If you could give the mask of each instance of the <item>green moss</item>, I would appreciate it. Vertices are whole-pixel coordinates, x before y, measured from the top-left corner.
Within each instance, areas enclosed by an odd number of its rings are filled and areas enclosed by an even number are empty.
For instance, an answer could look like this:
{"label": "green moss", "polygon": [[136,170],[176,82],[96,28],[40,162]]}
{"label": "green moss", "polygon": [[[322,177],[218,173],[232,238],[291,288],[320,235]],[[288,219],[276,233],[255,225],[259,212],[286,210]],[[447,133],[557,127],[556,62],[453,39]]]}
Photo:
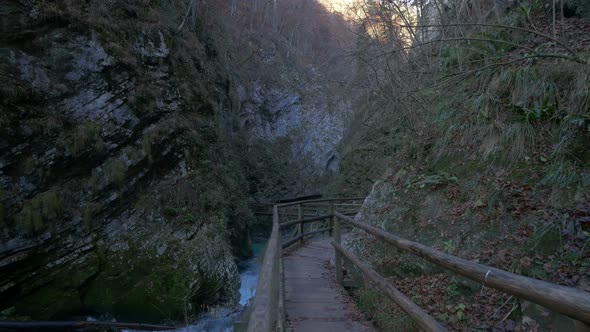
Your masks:
{"label": "green moss", "polygon": [[64,128],[64,124],[62,118],[59,116],[51,114],[45,117],[40,124],[41,130],[43,135],[50,136],[58,135],[63,132]]}
{"label": "green moss", "polygon": [[182,219],[184,223],[189,224],[194,224],[198,222],[199,220],[199,218],[195,215],[191,213],[188,213],[184,215]]}
{"label": "green moss", "polygon": [[77,315],[85,308],[81,300],[81,294],[85,289],[84,284],[95,275],[99,272],[100,261],[97,253],[89,253],[84,256],[84,261],[74,267],[67,265],[63,265],[56,273],[52,282],[25,296],[15,304],[15,312],[17,315],[28,316],[35,320],[66,319],[71,319],[72,315]]}
{"label": "green moss", "polygon": [[114,184],[120,187],[124,185],[126,178],[127,168],[125,164],[121,161],[117,159],[113,159],[106,163],[104,168],[105,174],[109,182]]}
{"label": "green moss", "polygon": [[416,262],[413,262],[409,259],[402,262],[401,261],[400,268],[400,274],[403,276],[418,276],[424,273],[424,266]]}
{"label": "green moss", "polygon": [[[59,318],[66,318],[69,314],[76,313],[82,306],[79,295],[75,288],[63,287],[53,283],[45,285],[38,291],[26,296],[17,302],[15,306],[15,315],[25,315],[37,320],[47,320]],[[56,314],[61,315],[56,317]]]}
{"label": "green moss", "polygon": [[142,156],[141,151],[131,146],[126,146],[123,150],[123,151],[129,160],[134,161],[136,161],[142,158]]}
{"label": "green moss", "polygon": [[[95,278],[85,294],[84,299],[85,306],[100,312],[111,312],[120,317],[131,320],[159,322],[164,319],[170,319],[175,320],[184,319],[185,309],[190,310],[190,290],[187,283],[187,276],[189,272],[185,270],[183,265],[174,267],[165,257],[157,258],[132,249],[122,254],[119,260],[110,260],[101,273]],[[127,262],[133,262],[132,266]]]}
{"label": "green moss", "polygon": [[63,204],[57,193],[54,191],[48,191],[38,195],[24,204],[20,212],[16,214],[15,221],[17,228],[26,233],[38,232],[44,229],[44,220],[52,220],[61,217],[63,213]]}
{"label": "green moss", "polygon": [[441,158],[434,163],[432,167],[434,171],[440,171],[447,172],[458,177],[459,180],[467,178],[485,170],[486,166],[482,161],[478,160],[471,160],[467,159],[464,155],[455,155],[451,156],[446,156]]}
{"label": "green moss", "polygon": [[151,134],[147,134],[143,136],[142,145],[143,150],[146,155],[148,156],[148,161],[149,159],[150,163],[153,161],[152,152],[152,145],[153,137]]}
{"label": "green moss", "polygon": [[53,219],[60,217],[63,213],[63,208],[64,210],[63,204],[57,193],[54,191],[48,191],[40,195],[40,199],[42,203],[42,210],[44,218]]}
{"label": "green moss", "polygon": [[135,88],[133,92],[129,98],[129,102],[134,108],[135,113],[139,115],[143,114],[147,114],[156,110],[157,108],[157,100],[161,97],[161,93],[159,89],[150,83],[145,83]]}
{"label": "green moss", "polygon": [[90,147],[92,147],[92,150],[96,152],[103,152],[106,150],[106,146],[104,142],[101,137],[102,130],[102,126],[100,124],[92,122],[86,122],[81,125],[77,127],[72,135],[69,140],[69,146],[71,153],[75,156],[79,155]]}
{"label": "green moss", "polygon": [[82,223],[86,228],[90,228],[92,227],[94,215],[97,211],[99,207],[99,205],[94,203],[88,203],[83,207],[82,212]]}
{"label": "green moss", "polygon": [[42,218],[40,200],[32,200],[25,203],[23,207],[20,212],[16,214],[15,219],[16,226],[23,232],[28,234],[34,232],[40,231],[43,227],[43,220]]}

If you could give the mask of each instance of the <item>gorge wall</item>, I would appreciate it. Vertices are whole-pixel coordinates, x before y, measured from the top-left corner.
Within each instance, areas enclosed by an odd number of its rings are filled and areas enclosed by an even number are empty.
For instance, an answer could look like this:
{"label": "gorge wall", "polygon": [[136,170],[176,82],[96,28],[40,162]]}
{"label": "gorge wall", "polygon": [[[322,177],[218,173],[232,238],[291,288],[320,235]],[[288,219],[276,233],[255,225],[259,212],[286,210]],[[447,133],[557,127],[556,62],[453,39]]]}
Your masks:
{"label": "gorge wall", "polygon": [[[223,21],[228,10],[224,2],[212,3],[197,1],[67,1],[43,2],[12,0],[1,3],[0,74],[4,83],[0,88],[0,317],[40,319],[64,319],[83,314],[113,314],[115,318],[156,321],[186,319],[186,315],[218,303],[235,303],[239,281],[235,260],[249,255],[248,227],[253,217],[248,208],[248,201],[276,199],[294,194],[320,191],[326,171],[336,168],[335,146],[341,137],[351,104],[345,96],[330,94],[329,84],[322,83],[323,72],[308,66],[293,66],[284,49],[272,54],[274,41],[241,39]],[[247,64],[242,62],[250,53],[255,55]],[[261,67],[267,67],[267,75],[260,75]]]}
{"label": "gorge wall", "polygon": [[239,281],[233,254],[248,247],[236,234],[246,231],[247,220],[246,193],[240,189],[244,179],[239,170],[227,166],[229,155],[219,152],[223,133],[217,130],[214,114],[223,110],[226,103],[224,76],[216,67],[214,58],[191,32],[175,34],[156,16],[169,14],[172,9],[129,1],[111,11],[111,3],[94,2],[86,4],[71,2],[45,3],[10,1],[2,3],[3,26],[1,55],[3,84],[2,93],[0,179],[2,186],[2,225],[0,255],[0,306],[6,315],[29,316],[35,319],[54,319],[84,312],[111,313],[129,318],[178,318],[185,308],[234,300]]}

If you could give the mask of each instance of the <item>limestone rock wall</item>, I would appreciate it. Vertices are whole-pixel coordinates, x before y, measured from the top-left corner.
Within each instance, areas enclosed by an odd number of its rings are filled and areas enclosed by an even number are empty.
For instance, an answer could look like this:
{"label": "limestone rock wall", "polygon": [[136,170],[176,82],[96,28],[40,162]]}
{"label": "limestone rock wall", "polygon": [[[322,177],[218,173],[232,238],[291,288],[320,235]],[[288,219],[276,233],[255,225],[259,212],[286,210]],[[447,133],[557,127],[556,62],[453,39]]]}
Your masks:
{"label": "limestone rock wall", "polygon": [[307,157],[313,162],[308,166],[316,172],[323,172],[337,169],[337,153],[336,148],[343,136],[351,113],[351,101],[342,96],[330,94],[325,86],[311,81],[302,84],[302,92],[289,87],[269,86],[259,81],[254,81],[249,91],[243,86],[239,86],[238,90],[241,104],[241,117],[242,125],[248,129],[254,137],[269,140],[274,140],[287,137],[292,140],[291,153],[294,160]]}
{"label": "limestone rock wall", "polygon": [[[173,35],[164,23],[157,25],[150,15],[166,15],[166,9],[129,2],[111,11],[100,3],[43,3],[11,0],[0,4],[3,20],[0,41],[0,76],[2,80],[0,109],[0,316],[23,316],[38,319],[66,318],[78,314],[111,312],[119,317],[158,321],[163,318],[180,319],[184,312],[221,301],[235,302],[239,281],[232,245],[232,233],[244,231],[245,221],[237,218],[236,208],[247,214],[247,207],[219,205],[209,195],[217,195],[216,201],[222,200],[228,195],[241,195],[240,177],[224,166],[226,157],[217,154],[219,131],[215,129],[214,114],[223,110],[224,98],[212,60],[194,34]],[[101,22],[97,20],[108,13],[112,20]]]}

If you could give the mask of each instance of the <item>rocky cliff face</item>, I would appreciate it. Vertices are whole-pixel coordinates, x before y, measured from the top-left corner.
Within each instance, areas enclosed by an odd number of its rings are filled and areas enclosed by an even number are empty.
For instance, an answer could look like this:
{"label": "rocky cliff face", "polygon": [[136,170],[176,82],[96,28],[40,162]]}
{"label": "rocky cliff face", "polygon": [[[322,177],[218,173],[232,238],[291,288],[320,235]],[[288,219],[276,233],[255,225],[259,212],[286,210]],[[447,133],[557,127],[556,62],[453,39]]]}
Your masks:
{"label": "rocky cliff face", "polygon": [[[111,313],[119,318],[143,320],[176,319],[207,305],[235,300],[239,279],[234,259],[248,255],[248,225],[252,217],[246,203],[249,198],[268,199],[319,191],[323,185],[317,180],[337,167],[336,143],[340,140],[351,109],[350,101],[311,65],[295,67],[289,58],[260,39],[258,47],[238,35],[225,38],[221,12],[196,18],[194,11],[223,10],[223,4],[211,3],[188,8],[190,1],[78,1],[38,2],[26,0],[8,0],[0,4],[3,19],[0,34],[0,100],[0,316],[39,319],[69,318],[73,315]],[[252,61],[242,59],[248,55],[244,49],[257,54]]]}
{"label": "rocky cliff face", "polygon": [[264,72],[253,80],[246,75],[237,75],[233,83],[235,90],[235,111],[238,115],[239,126],[248,133],[250,144],[261,146],[271,146],[275,149],[280,150],[282,165],[277,165],[266,173],[271,179],[275,175],[279,177],[271,187],[275,190],[265,196],[282,198],[323,192],[330,176],[337,172],[340,158],[337,148],[343,137],[352,112],[352,97],[346,95],[347,89],[328,83],[329,79],[312,65],[304,69],[297,69],[285,59],[286,55],[276,51],[260,56],[261,62],[252,66],[258,71],[262,68],[273,68],[266,78]]}
{"label": "rocky cliff face", "polygon": [[351,111],[351,101],[339,95],[331,95],[324,85],[309,82],[301,84],[303,91],[298,91],[292,87],[280,88],[273,86],[268,86],[259,81],[254,81],[249,90],[242,85],[238,87],[239,96],[242,107],[241,111],[242,125],[250,131],[253,137],[271,141],[288,137],[291,141],[291,155],[293,159],[309,158],[309,172],[317,174],[337,170],[338,158],[336,148],[343,136]]}
{"label": "rocky cliff face", "polygon": [[244,247],[245,224],[249,212],[243,204],[233,204],[245,197],[243,179],[236,169],[227,166],[230,155],[218,153],[224,135],[216,128],[215,115],[226,108],[224,78],[215,67],[214,50],[209,49],[190,31],[176,33],[167,15],[175,11],[184,11],[182,2],[172,2],[162,6],[130,1],[112,8],[100,1],[47,3],[11,0],[0,4],[3,20],[0,38],[0,75],[4,83],[0,89],[0,308],[4,316],[28,316],[34,319],[52,319],[85,312],[110,312],[122,317],[158,320],[164,317],[175,319],[199,305],[235,300],[239,280],[232,249]]}

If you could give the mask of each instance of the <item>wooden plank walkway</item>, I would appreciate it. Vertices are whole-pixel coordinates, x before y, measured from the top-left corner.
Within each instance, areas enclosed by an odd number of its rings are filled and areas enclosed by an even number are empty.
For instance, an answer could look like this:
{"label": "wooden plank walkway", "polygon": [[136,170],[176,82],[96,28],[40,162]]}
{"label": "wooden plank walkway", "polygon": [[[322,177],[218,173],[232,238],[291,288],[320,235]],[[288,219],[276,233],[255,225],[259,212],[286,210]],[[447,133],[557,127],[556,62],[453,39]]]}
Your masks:
{"label": "wooden plank walkway", "polygon": [[331,243],[332,239],[328,237],[310,238],[304,245],[287,252],[283,258],[285,282],[285,303],[288,331],[315,332],[343,331],[368,332],[375,331],[371,324],[363,319],[362,315],[355,306],[343,287],[336,283],[333,266],[329,262],[334,254],[334,249]]}

